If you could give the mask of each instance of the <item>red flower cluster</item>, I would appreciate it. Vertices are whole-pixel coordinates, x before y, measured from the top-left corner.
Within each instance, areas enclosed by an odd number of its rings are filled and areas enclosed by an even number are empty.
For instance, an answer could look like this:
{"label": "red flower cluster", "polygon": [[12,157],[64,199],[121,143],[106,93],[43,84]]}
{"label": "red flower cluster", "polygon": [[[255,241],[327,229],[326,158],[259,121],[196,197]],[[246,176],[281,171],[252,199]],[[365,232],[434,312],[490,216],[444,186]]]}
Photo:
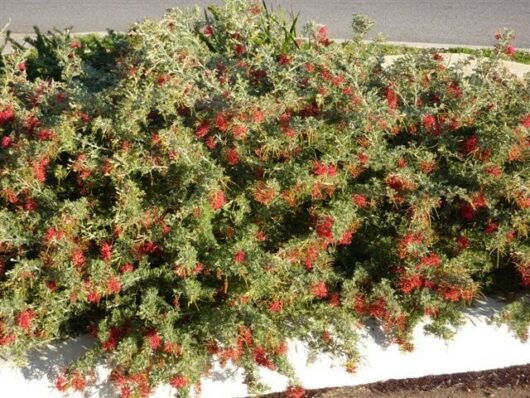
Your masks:
{"label": "red flower cluster", "polygon": [[401,238],[398,244],[398,251],[399,257],[403,259],[408,257],[413,255],[413,257],[417,255],[417,246],[423,243],[423,237],[419,234],[415,233],[407,234]]}
{"label": "red flower cluster", "polygon": [[414,290],[422,287],[424,283],[424,281],[422,277],[416,274],[404,277],[400,280],[400,289],[403,293],[407,294]]}
{"label": "red flower cluster", "polygon": [[225,196],[223,191],[220,190],[213,193],[210,198],[210,203],[211,207],[215,210],[219,210],[220,209],[224,206],[225,202]]}
{"label": "red flower cluster", "polygon": [[283,307],[283,301],[281,300],[274,300],[269,306],[269,311],[272,313],[277,313],[282,311]]}
{"label": "red flower cluster", "polygon": [[352,200],[353,203],[357,206],[363,208],[367,207],[368,203],[368,202],[365,196],[363,195],[355,194],[357,195],[353,195]]}
{"label": "red flower cluster", "polygon": [[320,298],[324,298],[328,296],[328,289],[325,282],[321,281],[313,285],[311,289],[311,292],[315,297]]}
{"label": "red flower cluster", "polygon": [[330,241],[334,240],[332,228],[333,228],[334,221],[333,217],[329,216],[326,216],[326,217],[319,219],[316,226],[316,232],[319,237]]}
{"label": "red flower cluster", "polygon": [[435,253],[431,253],[426,256],[417,264],[417,268],[428,267],[436,268],[440,267],[442,261],[439,255]]}
{"label": "red flower cluster", "polygon": [[468,137],[462,142],[461,146],[463,153],[467,154],[471,154],[473,152],[478,148],[479,140],[477,136],[475,135],[471,135],[473,136]]}
{"label": "red flower cluster", "polygon": [[15,114],[13,108],[9,106],[7,106],[1,111],[0,112],[0,127],[13,122],[15,118]]}
{"label": "red flower cluster", "polygon": [[335,176],[337,172],[337,166],[333,165],[328,165],[318,161],[314,160],[313,163],[313,173],[318,176],[321,176],[325,175],[331,177]]}
{"label": "red flower cluster", "polygon": [[398,100],[397,95],[394,90],[390,87],[387,87],[386,92],[386,98],[390,109],[396,109],[398,105]]}
{"label": "red flower cluster", "polygon": [[12,138],[9,136],[4,136],[0,141],[0,145],[2,149],[7,149],[11,146],[12,142]]}
{"label": "red flower cluster", "polygon": [[238,164],[239,162],[239,155],[236,149],[234,148],[229,148],[226,155],[227,159],[227,162],[232,166],[234,166]]}
{"label": "red flower cluster", "polygon": [[234,255],[234,261],[236,264],[240,264],[246,261],[247,256],[244,250],[238,250]]}
{"label": "red flower cluster", "polygon": [[49,163],[49,159],[43,158],[41,159],[33,162],[33,174],[36,179],[41,182],[45,182],[46,180],[46,173],[47,167]]}
{"label": "red flower cluster", "polygon": [[121,290],[121,284],[118,278],[116,277],[111,277],[107,282],[107,290],[108,294],[116,294],[120,292]]}
{"label": "red flower cluster", "polygon": [[260,347],[255,347],[253,351],[255,363],[259,365],[267,368],[271,370],[272,370],[276,369],[273,363],[267,355],[266,350]]}
{"label": "red flower cluster", "polygon": [[100,247],[101,259],[104,261],[109,261],[111,260],[112,252],[112,246],[111,244],[107,242],[103,242]]}
{"label": "red flower cluster", "polygon": [[169,384],[173,387],[179,389],[180,389],[184,388],[188,386],[189,382],[186,376],[180,375],[175,375],[170,379]]}
{"label": "red flower cluster", "polygon": [[286,397],[289,398],[301,398],[305,397],[306,393],[305,389],[303,387],[299,386],[289,386],[285,393]]}
{"label": "red flower cluster", "polygon": [[36,316],[35,312],[32,310],[25,310],[18,315],[17,320],[17,324],[21,329],[26,330],[30,329],[33,321]]}

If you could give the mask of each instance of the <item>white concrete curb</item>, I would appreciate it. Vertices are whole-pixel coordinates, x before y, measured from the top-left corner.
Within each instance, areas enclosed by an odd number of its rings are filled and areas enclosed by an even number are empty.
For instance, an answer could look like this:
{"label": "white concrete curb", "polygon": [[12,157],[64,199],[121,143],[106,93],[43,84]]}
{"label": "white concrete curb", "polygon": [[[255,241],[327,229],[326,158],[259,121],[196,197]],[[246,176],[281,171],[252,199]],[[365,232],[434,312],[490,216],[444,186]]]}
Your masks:
{"label": "white concrete curb", "polygon": [[[376,330],[365,330],[359,344],[362,360],[356,374],[347,373],[340,364],[340,359],[321,354],[313,364],[307,364],[308,351],[304,345],[296,341],[290,342],[288,357],[305,389],[342,386],[351,386],[385,380],[484,370],[530,363],[530,343],[523,343],[513,337],[504,324],[500,327],[489,324],[489,317],[502,309],[502,304],[494,299],[488,299],[467,310],[466,321],[453,340],[445,341],[425,334],[421,324],[416,328],[414,334],[415,351],[404,354],[394,345],[381,344],[381,334]],[[9,397],[20,396],[24,397],[57,398],[65,396],[53,388],[54,372],[68,361],[78,356],[92,342],[87,336],[74,341],[55,345],[32,356],[28,367],[21,369],[13,368],[8,362],[0,362],[0,384],[3,396]],[[230,366],[223,370],[217,366],[213,369],[209,378],[203,379],[201,398],[226,398],[245,397],[248,393],[241,370]],[[98,380],[96,388],[90,388],[85,395],[71,392],[67,397],[108,398],[117,396],[105,379],[110,371],[101,365],[97,370]],[[284,391],[287,386],[287,378],[264,368],[260,372],[263,382],[274,391]],[[166,385],[158,388],[152,398],[171,398],[174,391]]]}

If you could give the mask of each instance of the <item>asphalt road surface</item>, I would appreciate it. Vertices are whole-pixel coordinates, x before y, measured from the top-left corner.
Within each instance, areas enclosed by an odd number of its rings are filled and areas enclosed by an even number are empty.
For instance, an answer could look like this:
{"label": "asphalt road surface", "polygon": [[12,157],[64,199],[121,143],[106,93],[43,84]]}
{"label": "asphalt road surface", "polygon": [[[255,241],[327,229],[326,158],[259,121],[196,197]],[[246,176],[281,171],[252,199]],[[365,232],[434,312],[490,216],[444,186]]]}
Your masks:
{"label": "asphalt road surface", "polygon": [[[452,44],[483,45],[492,45],[493,35],[498,27],[510,27],[516,31],[516,47],[530,48],[530,0],[267,0],[269,4],[279,5],[286,11],[300,11],[301,22],[311,20],[328,25],[332,36],[339,38],[349,38],[352,13],[361,13],[371,16],[376,22],[374,33],[382,32],[389,41],[401,41]],[[11,18],[10,31],[26,33],[32,31],[32,26],[37,25],[43,30],[72,26],[76,32],[103,31],[107,28],[125,31],[130,24],[145,17],[160,17],[166,8],[198,5],[221,4],[220,0],[65,0],[0,0],[0,28]]]}

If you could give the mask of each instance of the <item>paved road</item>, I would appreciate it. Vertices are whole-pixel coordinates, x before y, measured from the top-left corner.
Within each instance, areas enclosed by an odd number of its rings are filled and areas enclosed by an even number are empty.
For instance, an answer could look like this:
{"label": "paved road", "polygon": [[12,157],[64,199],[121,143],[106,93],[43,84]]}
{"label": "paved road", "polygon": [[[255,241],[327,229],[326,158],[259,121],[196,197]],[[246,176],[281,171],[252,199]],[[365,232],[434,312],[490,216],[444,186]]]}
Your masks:
{"label": "paved road", "polygon": [[[268,0],[269,3],[280,5],[286,10],[301,11],[301,21],[312,20],[329,25],[333,37],[349,38],[351,13],[363,13],[375,19],[376,23],[374,33],[383,32],[388,40],[439,43],[479,45],[492,45],[494,31],[501,26],[509,26],[517,31],[516,47],[530,48],[530,0],[283,0]],[[30,32],[34,24],[45,30],[55,27],[73,26],[75,31],[100,31],[110,28],[118,30],[125,30],[129,24],[144,17],[160,17],[166,8],[178,6],[204,5],[222,2],[218,0],[81,0],[0,0],[0,26],[11,18],[10,29],[14,32]]]}

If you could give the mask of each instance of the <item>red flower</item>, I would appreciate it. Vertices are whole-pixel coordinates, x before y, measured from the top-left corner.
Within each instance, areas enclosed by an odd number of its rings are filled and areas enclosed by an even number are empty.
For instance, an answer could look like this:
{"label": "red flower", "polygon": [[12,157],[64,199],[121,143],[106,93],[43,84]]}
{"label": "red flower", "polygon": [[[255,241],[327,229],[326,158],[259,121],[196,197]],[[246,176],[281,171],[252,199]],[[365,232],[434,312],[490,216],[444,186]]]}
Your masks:
{"label": "red flower", "polygon": [[332,292],[334,293],[331,293],[328,301],[330,306],[335,308],[340,306],[341,304],[340,297],[338,293],[336,292]]}
{"label": "red flower", "polygon": [[106,242],[103,242],[100,248],[101,257],[103,261],[110,261],[112,253],[112,245]]}
{"label": "red flower", "polygon": [[15,114],[12,108],[8,106],[9,107],[5,107],[1,112],[0,110],[0,127],[13,121],[15,117]]}
{"label": "red flower", "polygon": [[326,46],[330,44],[331,42],[328,36],[328,29],[326,26],[323,26],[319,27],[316,33],[316,39],[319,44],[322,44]]}
{"label": "red flower", "polygon": [[92,119],[92,116],[89,115],[83,112],[79,112],[78,114],[81,121],[85,123],[89,123]]}
{"label": "red flower", "polygon": [[319,220],[316,227],[316,232],[319,237],[328,240],[333,240],[333,235],[332,228],[334,223],[334,219],[330,216],[327,216],[322,219]]}
{"label": "red flower", "polygon": [[85,262],[85,258],[84,254],[82,250],[78,248],[76,248],[73,253],[72,256],[72,261],[74,265],[77,269],[81,269],[84,266]]}
{"label": "red flower", "polygon": [[431,114],[426,114],[428,115],[424,115],[422,119],[422,122],[426,130],[433,131],[436,124],[436,118]]}
{"label": "red flower", "polygon": [[118,278],[117,277],[113,277],[107,281],[107,290],[108,294],[116,294],[120,292],[121,290],[121,284]]}
{"label": "red flower", "polygon": [[0,347],[2,346],[6,346],[12,343],[16,340],[16,335],[12,333],[8,333],[10,334],[4,335],[0,334]]}
{"label": "red flower", "polygon": [[230,165],[234,166],[238,164],[239,162],[239,156],[237,150],[233,148],[229,148],[227,152],[227,160]]}
{"label": "red flower", "polygon": [[368,205],[368,202],[365,196],[363,195],[355,194],[357,195],[353,195],[352,200],[355,205],[359,207],[364,208]]}
{"label": "red flower", "polygon": [[504,51],[506,55],[511,56],[516,53],[515,47],[511,44],[509,44],[505,49]]}
{"label": "red flower", "polygon": [[472,221],[475,215],[475,211],[472,206],[468,203],[463,203],[460,207],[459,214],[461,218],[465,221]]}
{"label": "red flower", "polygon": [[521,123],[525,128],[530,128],[530,114],[529,114],[527,115],[526,115],[522,118]]}
{"label": "red flower", "polygon": [[352,231],[345,231],[338,242],[339,245],[350,245],[352,241],[353,233]]}
{"label": "red flower", "polygon": [[501,176],[502,176],[503,172],[501,167],[496,166],[493,166],[485,168],[486,175],[487,174],[493,177],[497,178]]}
{"label": "red flower", "polygon": [[472,198],[472,202],[475,208],[479,209],[482,208],[487,207],[487,201],[485,196],[481,193],[479,193]]}
{"label": "red flower", "polygon": [[388,186],[393,189],[397,191],[404,190],[408,190],[413,188],[414,186],[413,184],[402,177],[397,175],[389,175],[386,179],[385,181]]}
{"label": "red flower", "polygon": [[42,129],[37,133],[37,137],[39,141],[44,141],[49,140],[53,138],[55,134],[52,130],[46,129]]}
{"label": "red flower", "polygon": [[86,382],[82,375],[78,372],[75,372],[71,380],[72,387],[77,391],[84,391],[86,387]]}
{"label": "red flower", "polygon": [[182,375],[175,375],[170,379],[169,384],[173,387],[178,389],[185,388],[188,384],[189,383],[187,377]]}
{"label": "red flower", "polygon": [[319,248],[315,246],[309,246],[305,252],[304,265],[307,271],[311,271],[313,263],[318,257],[319,252]]}
{"label": "red flower", "polygon": [[387,87],[386,94],[386,98],[390,109],[396,109],[398,105],[398,101],[397,96],[395,92],[391,87]]}
{"label": "red flower", "polygon": [[220,209],[224,206],[225,202],[225,196],[223,191],[219,190],[219,191],[214,192],[210,199],[210,203],[211,207],[215,210],[219,210]]}
{"label": "red flower", "polygon": [[24,206],[24,210],[31,212],[36,210],[38,206],[36,201],[32,198],[28,198],[25,203]]}
{"label": "red flower", "polygon": [[206,25],[203,30],[203,34],[207,37],[209,37],[213,35],[214,34],[214,30],[213,26],[209,25]]}
{"label": "red flower", "polygon": [[327,170],[327,169],[326,165],[317,161],[313,161],[313,170],[314,174],[319,175],[319,176],[322,175],[326,174]]}
{"label": "red flower", "polygon": [[311,293],[316,297],[319,298],[323,298],[327,297],[328,293],[328,290],[325,282],[321,281],[313,285],[311,289]]}
{"label": "red flower", "polygon": [[440,256],[435,253],[431,253],[425,257],[418,263],[417,268],[426,267],[424,266],[436,268],[440,266],[442,262]]}
{"label": "red flower", "polygon": [[54,239],[59,240],[63,238],[64,238],[65,234],[64,232],[59,230],[59,231],[52,227],[50,227],[47,231],[45,236],[44,238],[45,242],[49,242],[53,240]]}
{"label": "red flower", "polygon": [[360,153],[362,154],[358,154],[357,158],[361,164],[365,164],[369,161],[369,157],[368,154],[364,153]]}
{"label": "red flower", "polygon": [[423,237],[419,234],[414,234],[410,233],[403,236],[399,242],[398,247],[399,257],[403,259],[411,255],[417,255],[416,251],[413,247],[420,244],[423,242]]}
{"label": "red flower", "polygon": [[400,280],[400,290],[405,294],[407,294],[414,290],[422,287],[423,285],[423,279],[421,276],[417,275],[410,275],[412,276],[405,277]]}
{"label": "red flower", "polygon": [[493,223],[490,223],[486,226],[485,231],[486,234],[491,234],[495,232],[498,228],[497,224],[492,222]]}
{"label": "red flower", "polygon": [[235,263],[239,264],[243,263],[246,259],[246,255],[245,251],[241,250],[238,250],[234,255],[234,259]]}
{"label": "red flower", "polygon": [[148,333],[147,337],[147,341],[152,350],[156,350],[161,347],[162,343],[162,339],[160,335],[156,332],[152,331]]}
{"label": "red flower", "polygon": [[526,287],[530,287],[530,263],[525,263],[527,264],[520,264],[517,268],[520,274],[521,278],[521,285],[526,288]]}
{"label": "red flower", "polygon": [[245,126],[239,125],[235,125],[232,130],[232,135],[233,133],[234,138],[239,139],[246,136],[247,132],[247,128]]}
{"label": "red flower", "polygon": [[217,143],[217,141],[215,137],[213,136],[208,136],[205,142],[207,147],[211,150],[212,150],[216,147]]}
{"label": "red flower", "polygon": [[455,98],[460,98],[462,95],[462,91],[458,84],[454,82],[451,82],[448,87],[448,92],[452,94]]}
{"label": "red flower", "polygon": [[259,347],[255,347],[257,348],[254,348],[254,361],[260,366],[262,366],[272,370],[274,370],[274,365],[268,357],[267,358],[266,352],[263,348]]}
{"label": "red flower", "polygon": [[397,165],[399,168],[403,168],[407,166],[407,163],[405,159],[401,157],[397,160]]}
{"label": "red flower", "polygon": [[472,135],[464,140],[462,143],[462,150],[465,154],[469,154],[473,152],[477,149],[479,141],[478,137],[476,135]]}
{"label": "red flower", "polygon": [[26,63],[27,62],[23,61],[17,64],[17,68],[19,71],[20,72],[24,72],[26,69]]}
{"label": "red flower", "polygon": [[132,272],[134,270],[134,266],[130,263],[126,263],[120,268],[120,272],[123,274],[125,273]]}
{"label": "red flower", "polygon": [[282,311],[283,307],[283,302],[280,300],[274,300],[269,306],[269,311],[272,313],[277,313]]}
{"label": "red flower", "polygon": [[87,299],[90,303],[99,303],[101,296],[97,291],[93,290],[88,294]]}
{"label": "red flower", "polygon": [[382,297],[380,297],[369,305],[368,312],[369,315],[373,317],[381,319],[382,318],[386,316],[387,312],[387,307],[385,299]]}
{"label": "red flower", "polygon": [[303,387],[299,386],[289,386],[287,390],[286,391],[286,397],[289,398],[302,398],[304,397],[306,392],[305,391]]}
{"label": "red flower", "polygon": [[156,82],[158,85],[162,85],[168,82],[171,78],[171,76],[167,74],[162,74],[157,78]]}
{"label": "red flower", "polygon": [[53,280],[48,280],[50,281],[46,281],[46,285],[49,290],[53,292],[54,291],[57,289],[57,283]]}
{"label": "red flower", "polygon": [[256,234],[256,239],[261,242],[265,241],[266,240],[266,236],[264,232],[262,231],[258,231]]}
{"label": "red flower", "polygon": [[253,115],[253,119],[254,123],[258,124],[263,122],[265,117],[264,113],[261,109],[257,108],[259,109],[254,110]]}
{"label": "red flower", "polygon": [[12,142],[12,138],[9,136],[4,136],[3,138],[2,136],[1,142],[0,144],[3,149],[7,149],[11,146]]}
{"label": "red flower", "polygon": [[461,289],[457,287],[445,287],[441,289],[441,293],[444,299],[449,300],[447,301],[457,302],[460,300],[461,294]]}
{"label": "red flower", "polygon": [[314,160],[316,161],[313,161],[313,170],[314,174],[319,176],[326,175],[331,177],[336,175],[337,167],[334,165],[327,165],[318,161]]}
{"label": "red flower", "polygon": [[223,114],[218,114],[215,119],[215,123],[217,128],[222,132],[226,131],[227,127],[227,122]]}
{"label": "red flower", "polygon": [[56,379],[54,385],[55,383],[55,387],[58,391],[63,392],[68,388],[68,382],[65,376],[63,375],[59,375]]}
{"label": "red flower", "polygon": [[46,170],[49,163],[49,159],[44,158],[33,162],[33,174],[36,179],[41,182],[45,182],[46,180]]}
{"label": "red flower", "polygon": [[457,243],[460,249],[464,250],[468,248],[470,243],[468,238],[467,238],[464,236],[460,236],[456,238]]}
{"label": "red flower", "polygon": [[234,50],[237,55],[244,55],[246,52],[246,47],[244,45],[240,44],[236,44]]}
{"label": "red flower", "polygon": [[203,121],[197,128],[196,133],[196,137],[198,138],[202,138],[206,136],[209,132],[209,124],[207,121]]}
{"label": "red flower", "polygon": [[35,312],[32,310],[27,310],[20,313],[17,318],[17,324],[20,328],[24,330],[28,330],[31,326],[33,320],[36,316]]}
{"label": "red flower", "polygon": [[291,61],[290,57],[286,54],[280,54],[277,59],[279,64],[282,65],[288,65],[292,62]]}

